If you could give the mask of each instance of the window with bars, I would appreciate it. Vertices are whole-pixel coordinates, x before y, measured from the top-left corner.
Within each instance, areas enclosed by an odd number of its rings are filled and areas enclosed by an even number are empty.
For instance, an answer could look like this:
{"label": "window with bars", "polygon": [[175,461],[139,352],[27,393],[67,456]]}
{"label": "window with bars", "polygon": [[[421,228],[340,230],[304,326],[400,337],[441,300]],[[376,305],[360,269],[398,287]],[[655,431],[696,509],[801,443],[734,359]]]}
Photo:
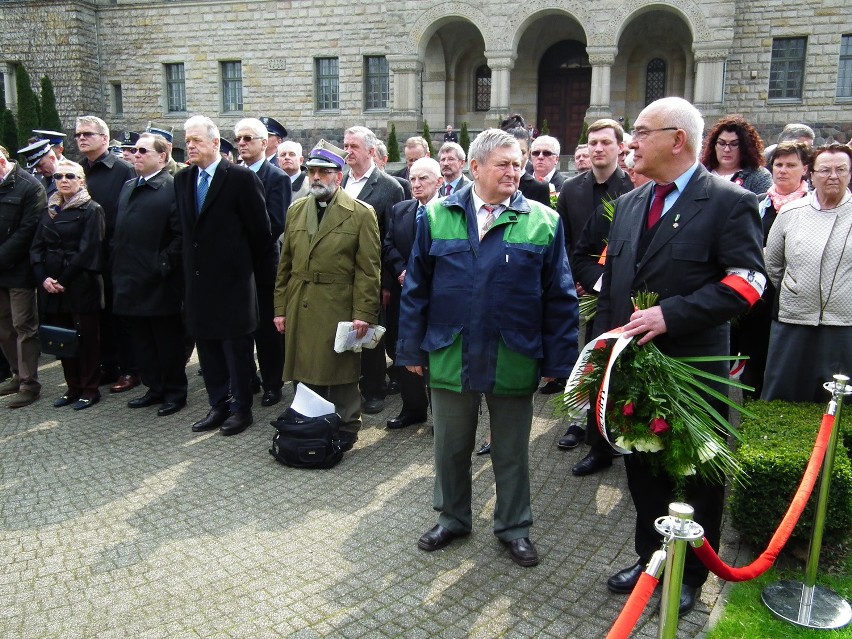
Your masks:
{"label": "window with bars", "polygon": [[186,112],[186,104],[185,68],[183,63],[171,63],[164,65],[165,78],[166,82],[167,112]]}
{"label": "window with bars", "polygon": [[388,108],[389,102],[389,69],[387,60],[385,56],[365,56],[364,61],[364,106],[365,110],[383,110]]}
{"label": "window with bars", "polygon": [[315,63],[316,85],[316,110],[334,110],[339,109],[339,85],[338,58],[316,58]]}
{"label": "window with bars", "polygon": [[805,63],[806,44],[807,40],[805,37],[773,38],[768,96],[770,100],[774,99],[783,100],[793,100],[802,98]]}
{"label": "window with bars", "polygon": [[490,107],[491,85],[492,81],[490,68],[486,65],[482,65],[476,69],[475,78],[475,98],[474,111],[488,111]]}
{"label": "window with bars", "polygon": [[655,58],[648,63],[646,70],[646,94],[645,105],[647,106],[652,102],[666,96],[666,65],[665,61],[659,58]]}
{"label": "window with bars", "polygon": [[235,112],[242,111],[243,107],[242,74],[240,61],[226,61],[221,63],[222,101],[222,108],[223,112]]}
{"label": "window with bars", "polygon": [[838,70],[837,89],[836,97],[848,98],[852,97],[852,34],[841,35],[841,44]]}

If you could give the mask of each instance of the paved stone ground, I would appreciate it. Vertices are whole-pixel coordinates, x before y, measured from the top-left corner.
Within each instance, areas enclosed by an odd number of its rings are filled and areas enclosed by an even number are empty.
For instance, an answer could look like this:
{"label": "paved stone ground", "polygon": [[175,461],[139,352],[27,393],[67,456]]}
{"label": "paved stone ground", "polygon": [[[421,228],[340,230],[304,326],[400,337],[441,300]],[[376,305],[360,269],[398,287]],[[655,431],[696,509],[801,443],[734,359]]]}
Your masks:
{"label": "paved stone ground", "polygon": [[[288,385],[284,403],[272,408],[255,407],[255,425],[237,437],[192,433],[188,426],[206,412],[205,392],[194,361],[190,366],[190,406],[176,415],[159,419],[153,409],[130,410],[124,404],[138,392],[109,396],[89,410],[54,409],[51,402],[65,390],[58,362],[43,358],[43,400],[23,410],[6,410],[0,402],[0,638],[27,638],[322,637],[489,638],[496,637],[603,638],[627,599],[607,593],[605,577],[634,561],[631,529],[634,515],[620,462],[607,472],[580,479],[572,477],[569,468],[585,454],[583,448],[565,453],[554,447],[565,426],[553,417],[545,397],[537,396],[531,446],[533,507],[536,520],[532,535],[541,556],[540,566],[527,569],[516,566],[490,531],[494,497],[493,475],[489,458],[473,458],[475,533],[434,554],[417,550],[416,539],[437,517],[431,509],[432,458],[430,425],[387,432],[383,423],[399,410],[399,397],[390,397],[384,413],[366,417],[360,441],[334,470],[295,470],[279,465],[267,452],[274,429],[268,424],[293,398]],[[681,620],[679,637],[701,637],[721,588],[711,579],[696,610]],[[655,594],[633,637],[655,638],[659,628]],[[740,548],[733,540],[722,549],[729,560]]]}

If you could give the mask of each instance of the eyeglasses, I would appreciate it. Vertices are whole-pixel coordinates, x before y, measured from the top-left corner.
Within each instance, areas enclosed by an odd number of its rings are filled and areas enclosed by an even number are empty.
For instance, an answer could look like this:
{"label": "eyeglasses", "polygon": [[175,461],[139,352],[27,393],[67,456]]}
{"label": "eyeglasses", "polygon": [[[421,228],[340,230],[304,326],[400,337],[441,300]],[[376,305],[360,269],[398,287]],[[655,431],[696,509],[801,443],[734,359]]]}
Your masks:
{"label": "eyeglasses", "polygon": [[236,136],[234,139],[234,143],[239,144],[237,143],[243,142],[248,143],[254,140],[263,139],[258,136],[244,135],[242,136]]}
{"label": "eyeglasses", "polygon": [[98,135],[104,135],[99,133],[91,131],[82,131],[80,132],[76,132],[74,135],[75,138],[89,138]]}
{"label": "eyeglasses", "polygon": [[535,150],[531,152],[532,157],[537,157],[541,156],[548,157],[555,155],[555,153],[549,150]]}
{"label": "eyeglasses", "polygon": [[630,133],[634,141],[643,141],[648,138],[651,134],[655,132],[666,131],[677,131],[679,127],[662,127],[664,128],[648,129],[633,129]]}
{"label": "eyeglasses", "polygon": [[321,174],[330,175],[338,172],[338,169],[330,168],[312,167],[308,167],[306,171],[310,174]]}
{"label": "eyeglasses", "polygon": [[76,180],[80,178],[74,173],[55,173],[52,177],[54,181],[59,181],[63,179],[72,180]]}
{"label": "eyeglasses", "polygon": [[738,140],[727,142],[720,139],[717,139],[716,143],[716,147],[721,149],[723,148],[734,149],[738,148],[740,144]]}
{"label": "eyeglasses", "polygon": [[127,149],[131,154],[139,154],[144,155],[154,150],[143,147],[131,147]]}
{"label": "eyeglasses", "polygon": [[830,167],[814,170],[814,173],[819,175],[823,178],[827,178],[834,174],[838,177],[842,178],[846,176],[850,173],[850,168],[843,166],[839,167]]}

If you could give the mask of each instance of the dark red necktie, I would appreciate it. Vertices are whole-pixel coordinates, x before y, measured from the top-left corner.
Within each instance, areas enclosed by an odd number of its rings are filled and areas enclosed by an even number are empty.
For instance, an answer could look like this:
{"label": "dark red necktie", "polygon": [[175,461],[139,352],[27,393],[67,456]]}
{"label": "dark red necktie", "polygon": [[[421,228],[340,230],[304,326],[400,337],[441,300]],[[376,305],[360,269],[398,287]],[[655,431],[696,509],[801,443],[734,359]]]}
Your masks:
{"label": "dark red necktie", "polygon": [[451,193],[452,189],[452,185],[451,183],[447,183],[444,187],[444,195],[447,196]]}
{"label": "dark red necktie", "polygon": [[656,184],[653,199],[649,211],[647,221],[647,229],[651,229],[659,220],[662,214],[665,200],[668,194],[677,188],[675,183],[671,183],[664,185]]}

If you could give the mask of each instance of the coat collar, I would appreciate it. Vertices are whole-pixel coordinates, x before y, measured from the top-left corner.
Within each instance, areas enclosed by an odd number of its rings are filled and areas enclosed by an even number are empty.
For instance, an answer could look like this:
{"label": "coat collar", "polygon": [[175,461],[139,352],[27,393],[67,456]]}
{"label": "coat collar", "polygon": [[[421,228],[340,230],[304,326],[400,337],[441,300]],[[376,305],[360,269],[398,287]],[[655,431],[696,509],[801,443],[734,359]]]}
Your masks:
{"label": "coat collar", "polygon": [[327,207],[321,224],[311,242],[311,252],[319,241],[325,237],[352,215],[355,209],[355,200],[340,186],[337,190],[335,194],[329,202]]}
{"label": "coat collar", "polygon": [[[458,207],[467,211],[473,208],[473,203],[472,191],[474,184],[472,181],[463,186],[458,190],[452,193],[443,200],[443,205],[448,208],[453,207]],[[517,190],[510,199],[510,203],[506,210],[510,210],[519,213],[530,213],[530,206],[528,201],[523,195],[520,190]]]}

